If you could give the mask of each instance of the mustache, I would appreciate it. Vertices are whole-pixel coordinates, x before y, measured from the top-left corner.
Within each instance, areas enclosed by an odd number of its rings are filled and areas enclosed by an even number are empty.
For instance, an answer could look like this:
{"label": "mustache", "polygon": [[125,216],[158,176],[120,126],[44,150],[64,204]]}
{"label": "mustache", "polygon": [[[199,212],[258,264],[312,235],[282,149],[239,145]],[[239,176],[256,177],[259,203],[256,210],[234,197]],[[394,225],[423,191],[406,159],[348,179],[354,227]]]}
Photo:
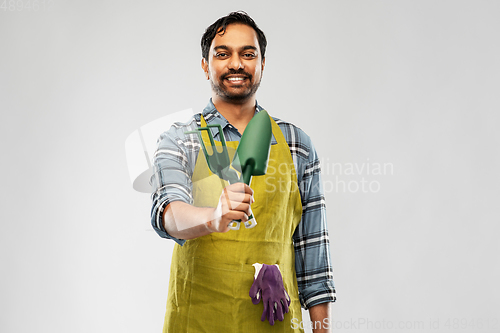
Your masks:
{"label": "mustache", "polygon": [[249,78],[250,79],[252,79],[252,75],[248,73],[243,70],[229,70],[228,72],[222,75],[221,75],[220,79],[223,80],[228,76],[231,75],[243,75]]}

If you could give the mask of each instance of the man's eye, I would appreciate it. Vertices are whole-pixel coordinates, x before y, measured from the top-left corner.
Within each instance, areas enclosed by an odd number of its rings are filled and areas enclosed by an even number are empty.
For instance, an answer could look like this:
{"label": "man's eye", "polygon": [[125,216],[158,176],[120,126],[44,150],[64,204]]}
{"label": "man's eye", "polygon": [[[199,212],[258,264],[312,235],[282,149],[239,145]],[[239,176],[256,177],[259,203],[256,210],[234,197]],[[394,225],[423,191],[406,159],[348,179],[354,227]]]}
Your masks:
{"label": "man's eye", "polygon": [[256,57],[256,55],[252,53],[248,53],[243,55],[248,58],[252,58]]}
{"label": "man's eye", "polygon": [[225,57],[228,55],[225,53],[218,53],[217,52],[216,57]]}

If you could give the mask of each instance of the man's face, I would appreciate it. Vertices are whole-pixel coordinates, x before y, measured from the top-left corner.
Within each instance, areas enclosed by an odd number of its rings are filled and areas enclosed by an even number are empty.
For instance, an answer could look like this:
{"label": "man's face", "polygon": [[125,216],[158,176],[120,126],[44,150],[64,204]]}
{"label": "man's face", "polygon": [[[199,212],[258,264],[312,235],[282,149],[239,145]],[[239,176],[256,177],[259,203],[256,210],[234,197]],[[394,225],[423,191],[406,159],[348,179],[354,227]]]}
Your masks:
{"label": "man's face", "polygon": [[202,67],[205,72],[207,79],[211,81],[212,89],[216,95],[226,101],[236,103],[241,103],[246,101],[255,94],[259,86],[261,80],[265,62],[262,58],[256,33],[251,27],[241,24],[232,24],[227,26],[224,36],[217,34],[212,42],[208,57],[209,61],[202,60]]}

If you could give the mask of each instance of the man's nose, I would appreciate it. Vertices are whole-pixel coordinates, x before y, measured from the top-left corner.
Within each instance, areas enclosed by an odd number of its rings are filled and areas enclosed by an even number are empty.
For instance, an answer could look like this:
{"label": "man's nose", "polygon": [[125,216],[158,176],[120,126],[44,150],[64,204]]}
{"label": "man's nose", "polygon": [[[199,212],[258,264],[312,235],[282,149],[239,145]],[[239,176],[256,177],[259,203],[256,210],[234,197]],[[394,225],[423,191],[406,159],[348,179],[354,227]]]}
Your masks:
{"label": "man's nose", "polygon": [[241,69],[244,67],[242,62],[239,56],[240,55],[233,55],[230,60],[229,64],[229,68],[232,69]]}

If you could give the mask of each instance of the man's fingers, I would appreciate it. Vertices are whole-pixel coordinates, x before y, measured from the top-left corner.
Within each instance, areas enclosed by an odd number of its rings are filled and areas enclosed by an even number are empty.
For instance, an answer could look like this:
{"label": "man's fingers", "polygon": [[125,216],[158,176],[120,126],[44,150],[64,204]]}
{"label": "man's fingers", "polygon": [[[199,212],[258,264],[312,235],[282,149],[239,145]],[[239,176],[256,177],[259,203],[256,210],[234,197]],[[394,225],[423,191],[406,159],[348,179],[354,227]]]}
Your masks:
{"label": "man's fingers", "polygon": [[224,232],[229,231],[229,224],[234,220],[239,220],[242,222],[246,222],[249,220],[249,216],[252,214],[250,206],[253,201],[253,190],[247,185],[243,183],[236,183],[225,187],[219,199],[219,203],[214,213],[217,216],[213,217],[218,220],[217,225],[215,228],[218,232]]}
{"label": "man's fingers", "polygon": [[251,195],[252,197],[254,193],[253,191],[247,184],[240,182],[226,186],[225,189],[229,190],[228,191],[240,193],[245,193]]}
{"label": "man's fingers", "polygon": [[250,209],[250,205],[247,203],[242,203],[235,201],[230,201],[229,203],[228,201],[229,209],[235,211],[240,211],[246,213],[247,215],[251,215]]}
{"label": "man's fingers", "polygon": [[250,215],[250,205],[253,201],[252,195],[248,193],[234,192],[226,186],[221,196],[221,200],[227,205],[228,210],[236,210],[245,212]]}
{"label": "man's fingers", "polygon": [[247,193],[235,192],[233,192],[229,190],[225,191],[225,193],[227,198],[233,201],[249,203],[250,204],[254,201],[252,195]]}
{"label": "man's fingers", "polygon": [[234,220],[240,220],[243,222],[244,222],[248,221],[249,217],[248,215],[243,212],[234,210],[230,211],[224,217],[228,219],[227,225],[228,225]]}

